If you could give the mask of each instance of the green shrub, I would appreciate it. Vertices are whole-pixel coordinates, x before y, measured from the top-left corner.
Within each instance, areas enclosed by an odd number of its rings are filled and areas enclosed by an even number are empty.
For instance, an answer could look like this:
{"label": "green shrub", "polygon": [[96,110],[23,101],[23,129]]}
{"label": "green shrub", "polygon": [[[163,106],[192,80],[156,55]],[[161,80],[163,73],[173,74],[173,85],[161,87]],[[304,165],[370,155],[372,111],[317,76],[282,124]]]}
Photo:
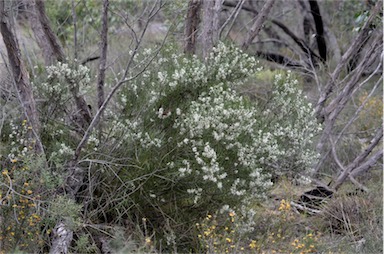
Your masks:
{"label": "green shrub", "polygon": [[[248,208],[249,201],[263,198],[266,191],[272,184],[270,176],[288,174],[295,177],[306,172],[317,157],[312,148],[312,139],[320,129],[313,115],[313,109],[298,89],[297,82],[289,74],[276,76],[271,97],[268,102],[262,105],[253,103],[250,99],[237,93],[235,89],[260,70],[255,59],[244,54],[237,48],[220,44],[212,52],[206,63],[201,62],[198,58],[174,54],[172,48],[164,50],[154,63],[119,94],[119,99],[115,107],[122,110],[120,115],[110,111],[105,114],[109,120],[110,146],[109,152],[120,157],[129,158],[129,165],[122,167],[119,171],[120,180],[126,188],[119,187],[120,193],[112,194],[125,197],[123,202],[108,205],[116,215],[122,216],[124,207],[131,207],[135,218],[146,217],[156,232],[161,235],[164,227],[164,218],[171,218],[171,227],[178,236],[178,246],[191,246],[185,240],[190,238],[192,226],[209,212],[234,210],[243,216],[243,231],[251,230],[254,211]],[[136,58],[137,64],[145,60],[154,51],[148,50]]]}

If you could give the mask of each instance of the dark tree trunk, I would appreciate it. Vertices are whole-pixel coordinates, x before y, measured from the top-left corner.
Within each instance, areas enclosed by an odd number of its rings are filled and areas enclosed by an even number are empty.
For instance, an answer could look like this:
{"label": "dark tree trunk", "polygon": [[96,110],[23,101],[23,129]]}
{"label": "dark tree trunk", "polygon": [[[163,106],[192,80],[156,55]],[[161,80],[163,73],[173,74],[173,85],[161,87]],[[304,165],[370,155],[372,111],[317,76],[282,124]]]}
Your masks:
{"label": "dark tree trunk", "polygon": [[103,0],[102,21],[101,41],[100,44],[100,55],[99,72],[97,84],[98,98],[98,107],[99,109],[102,105],[104,101],[104,84],[105,80],[106,60],[107,56],[108,38],[108,12],[109,0]]}
{"label": "dark tree trunk", "polygon": [[309,0],[310,7],[312,16],[313,16],[315,24],[316,30],[316,38],[319,54],[322,61],[322,62],[326,62],[327,58],[327,48],[324,35],[324,27],[320,10],[318,5],[317,0]]}

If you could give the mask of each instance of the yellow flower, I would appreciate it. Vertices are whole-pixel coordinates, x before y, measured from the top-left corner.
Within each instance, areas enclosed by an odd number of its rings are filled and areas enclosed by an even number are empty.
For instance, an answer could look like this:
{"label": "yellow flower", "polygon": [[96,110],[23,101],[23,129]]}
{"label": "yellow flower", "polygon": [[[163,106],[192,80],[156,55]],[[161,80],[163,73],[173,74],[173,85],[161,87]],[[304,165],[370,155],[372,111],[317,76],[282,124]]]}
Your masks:
{"label": "yellow flower", "polygon": [[229,238],[226,238],[226,240],[229,244],[230,243],[233,241]]}
{"label": "yellow flower", "polygon": [[12,164],[13,163],[16,163],[17,161],[17,159],[11,159]]}
{"label": "yellow flower", "polygon": [[250,244],[249,243],[249,247],[252,249],[255,249],[257,245],[256,246],[256,241],[254,240],[252,240]]}
{"label": "yellow flower", "polygon": [[7,171],[6,169],[2,171],[2,173],[4,176],[8,175],[8,169]]}
{"label": "yellow flower", "polygon": [[208,214],[207,217],[207,219],[211,219],[212,217],[212,215]]}
{"label": "yellow flower", "polygon": [[234,217],[235,215],[235,213],[234,212],[230,212],[229,215],[230,217]]}
{"label": "yellow flower", "polygon": [[151,244],[151,239],[148,237],[146,238],[145,239],[146,244]]}
{"label": "yellow flower", "polygon": [[27,194],[32,194],[34,192],[31,190],[27,190]]}

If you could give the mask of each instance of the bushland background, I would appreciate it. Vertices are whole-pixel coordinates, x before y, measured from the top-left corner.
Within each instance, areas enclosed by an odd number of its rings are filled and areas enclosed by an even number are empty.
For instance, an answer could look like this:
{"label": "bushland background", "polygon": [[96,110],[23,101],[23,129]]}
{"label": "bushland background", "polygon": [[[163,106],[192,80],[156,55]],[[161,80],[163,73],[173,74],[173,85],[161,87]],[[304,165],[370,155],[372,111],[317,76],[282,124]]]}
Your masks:
{"label": "bushland background", "polygon": [[383,249],[382,116],[383,112],[382,83],[383,40],[381,0],[322,1],[318,0],[267,0],[263,1],[225,0],[156,1],[94,0],[1,0],[0,151],[0,253],[359,253],[381,253]]}

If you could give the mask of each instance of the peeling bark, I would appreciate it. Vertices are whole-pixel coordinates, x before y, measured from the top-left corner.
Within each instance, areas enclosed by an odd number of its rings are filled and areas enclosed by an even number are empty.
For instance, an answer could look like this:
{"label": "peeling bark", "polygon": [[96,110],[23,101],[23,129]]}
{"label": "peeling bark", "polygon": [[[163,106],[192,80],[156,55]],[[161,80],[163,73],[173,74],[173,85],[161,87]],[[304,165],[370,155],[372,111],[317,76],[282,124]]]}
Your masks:
{"label": "peeling bark", "polygon": [[55,226],[53,233],[54,238],[53,243],[49,253],[52,254],[66,254],[68,253],[68,249],[73,239],[73,234],[72,230],[68,229],[65,223],[60,223]]}

